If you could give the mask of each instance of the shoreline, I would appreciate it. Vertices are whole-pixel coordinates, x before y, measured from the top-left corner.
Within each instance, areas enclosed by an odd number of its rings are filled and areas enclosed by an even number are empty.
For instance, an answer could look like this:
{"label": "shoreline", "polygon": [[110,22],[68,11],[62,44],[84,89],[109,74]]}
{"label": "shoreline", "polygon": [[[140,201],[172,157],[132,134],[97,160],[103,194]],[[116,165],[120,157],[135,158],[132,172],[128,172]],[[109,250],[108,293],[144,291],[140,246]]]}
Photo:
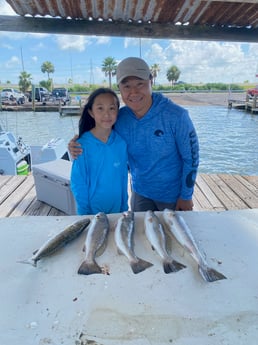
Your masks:
{"label": "shoreline", "polygon": [[229,98],[233,98],[235,100],[245,100],[245,93],[235,93],[231,95],[230,96],[228,92],[220,93],[204,93],[199,92],[201,93],[171,93],[167,94],[165,93],[164,95],[171,99],[173,102],[178,104],[182,106],[223,106],[228,107],[228,102]]}
{"label": "shoreline", "polygon": [[[214,92],[185,92],[183,93],[163,93],[164,96],[169,98],[175,103],[182,106],[223,106],[228,107],[228,102],[229,98],[236,100],[243,101],[245,100],[245,93],[234,93],[230,95],[228,92],[212,93]],[[33,111],[31,102],[27,102],[23,105],[2,104],[0,111]],[[36,102],[35,107],[35,112],[59,112],[60,106],[51,102],[46,102],[44,105],[40,102]],[[87,96],[82,99],[82,108]],[[73,101],[70,106],[75,105]],[[78,105],[78,102],[75,103]]]}

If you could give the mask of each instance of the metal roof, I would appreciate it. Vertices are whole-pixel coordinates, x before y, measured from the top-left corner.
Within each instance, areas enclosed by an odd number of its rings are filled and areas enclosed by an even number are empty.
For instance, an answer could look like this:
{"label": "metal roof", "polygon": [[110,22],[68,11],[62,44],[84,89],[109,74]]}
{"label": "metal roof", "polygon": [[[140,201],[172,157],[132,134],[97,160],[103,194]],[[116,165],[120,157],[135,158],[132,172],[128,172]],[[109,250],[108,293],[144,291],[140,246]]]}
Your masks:
{"label": "metal roof", "polygon": [[[96,34],[123,36],[162,37],[177,36],[174,38],[193,39],[199,34],[201,39],[218,39],[225,34],[225,38],[232,36],[232,40],[258,41],[257,33],[258,27],[258,0],[252,0],[245,1],[239,0],[137,0],[50,0],[6,0],[17,14],[25,18],[20,23],[31,23],[31,30],[37,31],[33,26],[39,23],[38,30],[46,32],[47,29],[41,28],[41,20],[36,21],[36,19],[63,19],[62,23],[70,21],[71,26],[70,31],[74,30],[76,35],[78,29],[72,28],[74,22],[76,21],[92,30],[83,32],[85,35],[94,33],[92,31],[95,25]],[[63,29],[64,33],[70,33],[68,27],[66,24]],[[6,30],[1,23],[1,15],[0,17],[0,30]],[[195,36],[191,37],[191,30],[194,30]],[[37,18],[28,18],[29,15]],[[3,20],[7,16],[2,16]],[[56,21],[57,25],[61,22]],[[74,26],[79,27],[78,23]]]}

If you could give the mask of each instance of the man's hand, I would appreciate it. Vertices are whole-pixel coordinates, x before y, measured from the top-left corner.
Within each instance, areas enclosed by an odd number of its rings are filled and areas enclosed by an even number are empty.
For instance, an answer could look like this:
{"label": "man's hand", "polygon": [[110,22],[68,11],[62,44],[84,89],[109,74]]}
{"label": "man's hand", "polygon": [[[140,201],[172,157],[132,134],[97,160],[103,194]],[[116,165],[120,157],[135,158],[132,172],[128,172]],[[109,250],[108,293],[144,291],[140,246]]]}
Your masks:
{"label": "man's hand", "polygon": [[78,139],[78,135],[75,135],[70,141],[68,144],[68,148],[69,152],[73,159],[77,159],[78,155],[82,154],[82,149],[80,143],[79,144],[76,140]]}
{"label": "man's hand", "polygon": [[192,211],[193,209],[193,201],[191,200],[184,200],[179,198],[177,201],[176,205],[176,209],[174,210],[179,211]]}

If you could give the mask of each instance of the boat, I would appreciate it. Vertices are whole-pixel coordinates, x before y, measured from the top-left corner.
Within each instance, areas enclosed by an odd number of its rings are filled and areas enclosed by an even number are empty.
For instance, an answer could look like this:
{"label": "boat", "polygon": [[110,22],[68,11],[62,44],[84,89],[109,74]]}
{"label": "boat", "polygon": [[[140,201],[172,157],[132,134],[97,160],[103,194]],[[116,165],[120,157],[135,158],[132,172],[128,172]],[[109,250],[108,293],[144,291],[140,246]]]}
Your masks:
{"label": "boat", "polygon": [[28,175],[30,171],[32,171],[33,166],[55,160],[60,159],[70,160],[69,154],[64,139],[60,138],[54,138],[42,146],[31,146],[27,145],[21,137],[16,138],[12,132],[5,131],[0,125],[0,175]]}

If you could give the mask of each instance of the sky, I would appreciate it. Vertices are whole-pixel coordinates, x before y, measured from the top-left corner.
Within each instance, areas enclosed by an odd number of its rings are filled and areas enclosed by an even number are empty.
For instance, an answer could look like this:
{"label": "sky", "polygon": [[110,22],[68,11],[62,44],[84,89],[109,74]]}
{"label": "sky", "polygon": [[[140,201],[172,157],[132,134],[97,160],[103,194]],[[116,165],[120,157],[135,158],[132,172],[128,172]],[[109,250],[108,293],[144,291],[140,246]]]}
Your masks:
{"label": "sky", "polygon": [[[171,65],[176,65],[181,72],[179,80],[188,83],[224,83],[228,84],[237,83],[258,83],[258,43],[253,43],[206,41],[196,41],[165,39],[157,39],[93,36],[38,34],[0,31],[0,85],[9,81],[14,84],[18,83],[20,73],[24,70],[32,75],[32,83],[37,84],[42,80],[47,80],[47,74],[41,72],[41,64],[49,60],[54,66],[55,72],[51,75],[54,85],[67,84],[70,79],[75,84],[101,84],[108,79],[101,70],[102,64],[105,58],[112,57],[118,62],[129,56],[143,57],[149,66],[158,63],[160,70],[155,84],[168,84],[166,73]],[[0,0],[1,15],[15,15],[14,11],[4,0]],[[111,82],[116,82],[114,77]]]}

